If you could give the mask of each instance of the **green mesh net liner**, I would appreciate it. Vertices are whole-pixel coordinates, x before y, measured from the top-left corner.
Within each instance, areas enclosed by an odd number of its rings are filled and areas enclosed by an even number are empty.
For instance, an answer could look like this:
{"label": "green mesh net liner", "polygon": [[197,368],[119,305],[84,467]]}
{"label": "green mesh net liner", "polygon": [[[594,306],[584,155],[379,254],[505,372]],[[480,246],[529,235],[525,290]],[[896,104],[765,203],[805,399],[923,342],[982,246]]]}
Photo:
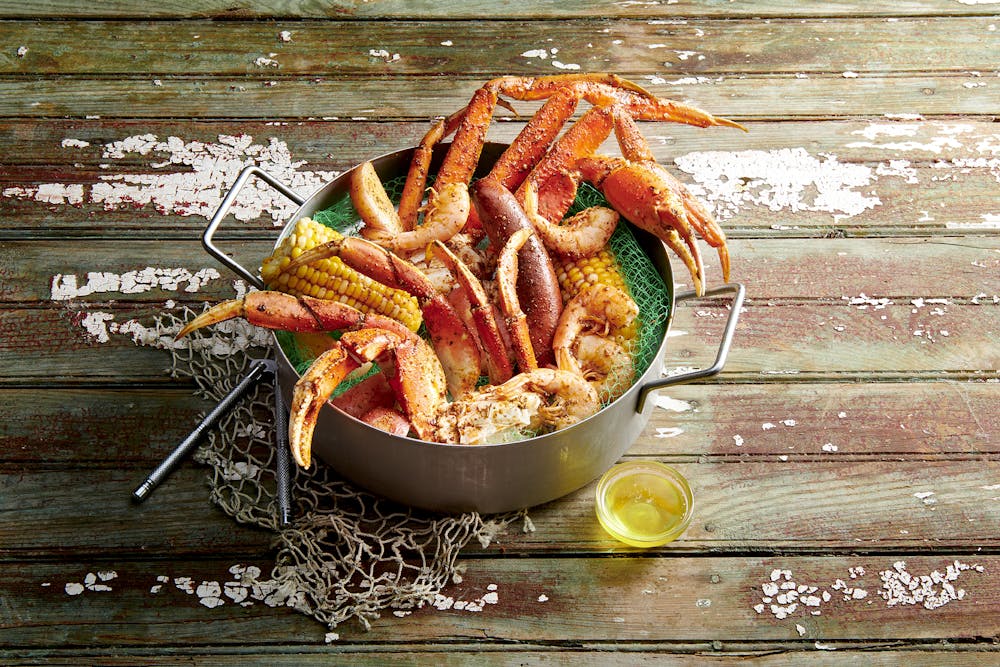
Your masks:
{"label": "green mesh net liner", "polygon": [[[617,226],[608,243],[608,247],[618,263],[628,289],[639,309],[638,337],[631,349],[634,372],[629,384],[644,373],[656,358],[659,347],[665,333],[670,310],[670,289],[646,252],[639,243],[629,224],[622,222]],[[332,205],[313,214],[311,219],[346,235],[357,235],[362,225],[349,196],[346,195]],[[286,355],[300,374],[306,370],[313,360],[311,356],[297,345],[293,334],[279,335],[278,341]],[[600,192],[588,184],[580,184],[575,201],[567,213],[567,217],[592,206],[608,206],[608,202]],[[398,203],[406,179],[403,175],[387,181],[384,186],[394,205]],[[334,397],[365,378],[356,377],[338,387]]]}

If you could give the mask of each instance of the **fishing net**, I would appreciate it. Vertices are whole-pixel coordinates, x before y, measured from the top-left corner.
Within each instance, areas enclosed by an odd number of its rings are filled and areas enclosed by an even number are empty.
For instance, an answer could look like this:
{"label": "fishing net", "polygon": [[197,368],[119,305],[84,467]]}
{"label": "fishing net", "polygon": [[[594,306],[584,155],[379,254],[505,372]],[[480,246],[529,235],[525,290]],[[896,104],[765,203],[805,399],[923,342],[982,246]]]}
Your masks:
{"label": "fishing net", "polygon": [[[477,513],[441,515],[402,506],[369,493],[346,482],[320,460],[308,470],[293,470],[294,524],[284,528],[278,523],[272,405],[274,386],[264,382],[220,423],[196,457],[211,469],[211,499],[237,521],[274,532],[277,550],[270,578],[253,582],[264,591],[267,604],[290,606],[332,627],[354,618],[366,627],[387,610],[403,614],[438,600],[441,591],[458,578],[460,551],[475,539],[485,548],[511,526],[521,523],[525,531],[533,528],[525,511],[485,517]],[[237,320],[218,325],[209,332],[196,331],[181,345],[170,345],[173,375],[192,378],[205,398],[217,402],[244,376],[253,358],[269,356],[268,338],[255,335],[256,328]],[[651,365],[663,338],[669,314],[670,290],[627,224],[619,224],[608,245],[629,293],[639,306],[638,331],[631,348],[634,373],[623,380],[629,385]],[[347,196],[313,215],[313,219],[348,235],[357,233],[359,218]],[[311,363],[315,345],[301,345],[294,335],[279,332],[277,338],[285,354],[300,373]],[[157,323],[158,336],[166,340],[196,314],[186,309],[178,314],[165,314]],[[570,214],[589,206],[607,204],[601,193],[583,184]],[[397,202],[403,183],[402,177],[386,184],[391,198]]]}
{"label": "fishing net", "polygon": [[[276,487],[272,384],[263,381],[221,421],[195,456],[210,469],[211,499],[236,521],[274,532],[277,551],[270,576],[251,583],[268,605],[291,607],[333,628],[352,618],[366,627],[385,612],[403,613],[435,602],[443,589],[459,578],[459,552],[475,539],[484,549],[510,526],[521,523],[527,531],[532,527],[525,511],[485,517],[477,513],[442,515],[402,506],[369,493],[345,481],[319,460],[307,470],[293,470],[293,525],[279,526]],[[268,333],[237,320],[195,332],[181,344],[164,343],[172,355],[171,375],[194,379],[201,397],[216,403],[240,381],[254,359],[269,356]],[[163,315],[156,322],[156,340],[167,341],[196,314],[188,309]]]}
{"label": "fishing net", "polygon": [[[647,253],[640,244],[631,226],[623,222],[617,226],[608,243],[607,247],[629,294],[639,308],[634,339],[630,337],[625,346],[632,362],[632,372],[617,377],[613,384],[605,384],[601,390],[602,401],[606,404],[621,394],[641,376],[655,359],[666,331],[671,300],[670,287],[666,283]],[[330,206],[313,214],[312,219],[345,235],[357,234],[361,228],[360,218],[349,197],[345,195]],[[294,335],[279,335],[279,344],[295,368],[301,373],[310,365],[314,357],[305,347],[298,344]],[[582,183],[572,206],[566,214],[570,216],[592,206],[608,206],[608,202],[600,192],[588,184]],[[384,185],[392,203],[398,203],[406,179],[402,176],[388,180]],[[593,283],[599,280],[598,275],[584,275],[584,281]]]}

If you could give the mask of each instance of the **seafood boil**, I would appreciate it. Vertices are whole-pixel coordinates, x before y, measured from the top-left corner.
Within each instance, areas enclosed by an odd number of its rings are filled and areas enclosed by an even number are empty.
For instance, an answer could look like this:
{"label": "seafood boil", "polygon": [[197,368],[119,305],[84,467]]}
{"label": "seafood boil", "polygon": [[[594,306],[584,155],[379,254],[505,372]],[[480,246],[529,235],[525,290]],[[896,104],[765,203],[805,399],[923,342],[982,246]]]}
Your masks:
{"label": "seafood boil", "polygon": [[[189,322],[176,336],[239,316],[253,324],[299,334],[319,355],[294,386],[288,435],[295,461],[310,466],[312,436],[319,413],[334,391],[364,376],[331,402],[374,428],[431,442],[470,444],[502,442],[564,428],[594,414],[627,389],[634,378],[632,354],[639,310],[606,246],[621,218],[656,236],[684,262],[698,294],[704,293],[705,277],[697,236],[719,252],[723,282],[729,279],[730,263],[724,234],[702,204],[655,160],[635,121],[675,121],[697,126],[741,126],[698,109],[656,97],[632,83],[607,73],[540,77],[501,77],[479,88],[467,106],[434,124],[415,151],[397,208],[370,162],[356,167],[350,175],[350,199],[363,223],[359,236],[346,236],[305,217],[262,264],[261,275],[269,289],[219,304]],[[484,177],[473,180],[495,106],[510,107],[510,100],[545,100],[540,108]],[[582,181],[598,189],[611,207],[592,207],[566,217]],[[429,173],[434,146],[455,134],[436,175]],[[613,131],[623,157],[595,154]],[[582,99],[592,107],[562,133]],[[367,374],[373,363],[382,372]]]}

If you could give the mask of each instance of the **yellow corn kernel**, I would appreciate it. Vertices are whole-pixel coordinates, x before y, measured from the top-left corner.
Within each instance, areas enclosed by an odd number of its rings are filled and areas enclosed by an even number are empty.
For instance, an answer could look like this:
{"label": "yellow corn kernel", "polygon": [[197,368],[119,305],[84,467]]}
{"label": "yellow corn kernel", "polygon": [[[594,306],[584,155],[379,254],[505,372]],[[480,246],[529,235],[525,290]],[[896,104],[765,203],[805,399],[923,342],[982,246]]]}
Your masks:
{"label": "yellow corn kernel", "polygon": [[308,295],[340,301],[366,313],[375,313],[394,318],[414,331],[420,326],[422,315],[416,298],[404,291],[388,287],[350,268],[337,257],[317,261],[308,266],[302,266],[290,273],[286,271],[288,264],[308,249],[342,238],[338,232],[308,218],[302,218],[272,254],[262,262],[261,275],[267,287],[294,295]]}
{"label": "yellow corn kernel", "polygon": [[[606,246],[592,257],[575,260],[569,259],[553,254],[552,259],[564,303],[569,301],[575,295],[587,284],[604,284],[618,288],[627,294],[631,294],[621,272],[620,265],[612,252]],[[638,321],[618,332],[619,341],[623,342],[636,338],[638,334]]]}

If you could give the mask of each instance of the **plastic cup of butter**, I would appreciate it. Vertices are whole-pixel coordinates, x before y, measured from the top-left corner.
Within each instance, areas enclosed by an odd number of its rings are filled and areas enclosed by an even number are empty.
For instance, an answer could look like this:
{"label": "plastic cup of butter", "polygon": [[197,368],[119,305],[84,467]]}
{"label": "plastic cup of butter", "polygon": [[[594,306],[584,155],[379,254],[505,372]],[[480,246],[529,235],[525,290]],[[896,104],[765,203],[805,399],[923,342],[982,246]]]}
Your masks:
{"label": "plastic cup of butter", "polygon": [[633,460],[615,465],[603,475],[597,485],[596,500],[596,514],[601,525],[611,536],[628,545],[639,547],[655,547],[671,542],[681,535],[689,525],[693,511],[693,495],[686,479],[675,469],[659,462],[646,460]]}

